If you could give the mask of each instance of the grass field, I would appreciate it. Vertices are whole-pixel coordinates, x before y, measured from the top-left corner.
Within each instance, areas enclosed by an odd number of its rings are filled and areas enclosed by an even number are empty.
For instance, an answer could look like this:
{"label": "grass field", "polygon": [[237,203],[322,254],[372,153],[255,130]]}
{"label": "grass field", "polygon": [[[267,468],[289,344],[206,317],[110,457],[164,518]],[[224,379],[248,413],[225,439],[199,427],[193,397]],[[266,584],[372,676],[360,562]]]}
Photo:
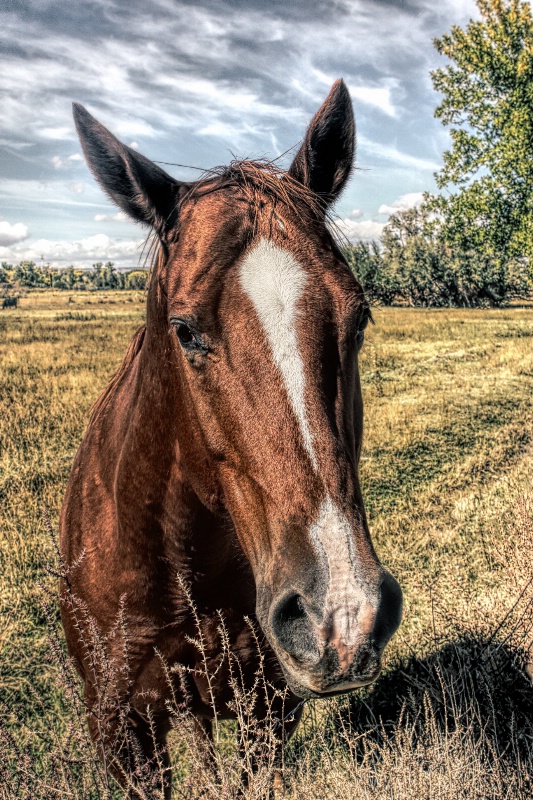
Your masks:
{"label": "grass field", "polygon": [[[533,695],[527,674],[532,595],[530,586],[533,543],[531,466],[533,450],[533,307],[478,311],[454,310],[374,309],[376,325],[369,329],[361,361],[365,407],[365,438],[361,469],[363,491],[378,555],[402,584],[405,602],[403,623],[389,650],[383,676],[373,687],[345,699],[308,705],[305,722],[287,752],[288,795],[295,798],[522,798],[533,797]],[[0,763],[0,797],[34,797],[12,781],[18,769],[31,769],[46,777],[50,755],[50,730],[61,737],[69,714],[48,640],[46,619],[40,604],[44,588],[55,585],[45,566],[54,561],[54,547],[41,515],[46,507],[54,528],[70,468],[91,405],[119,363],[130,336],[143,320],[144,298],[134,293],[67,294],[42,292],[23,297],[19,309],[0,312],[0,694],[4,726],[14,737]],[[28,747],[33,760],[22,767],[13,756],[15,746]],[[73,786],[69,794],[55,787],[42,797],[85,797]],[[205,797],[232,797],[208,786]]]}

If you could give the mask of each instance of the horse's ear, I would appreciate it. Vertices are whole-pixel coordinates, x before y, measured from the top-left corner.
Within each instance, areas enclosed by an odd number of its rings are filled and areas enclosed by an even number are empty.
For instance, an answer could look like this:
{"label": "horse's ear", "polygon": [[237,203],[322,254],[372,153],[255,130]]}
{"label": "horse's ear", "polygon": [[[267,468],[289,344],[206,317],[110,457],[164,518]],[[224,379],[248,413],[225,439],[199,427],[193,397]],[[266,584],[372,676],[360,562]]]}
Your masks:
{"label": "horse's ear", "polygon": [[73,103],[73,114],[80,141],[89,167],[109,197],[126,213],[136,221],[152,226],[163,237],[176,225],[178,201],[180,193],[186,185],[177,181],[150,160],[121,142],[92,116],[81,104]]}
{"label": "horse's ear", "polygon": [[291,177],[303,184],[321,197],[326,205],[334,201],[348,180],[353,166],[355,143],[355,124],[351,99],[344,81],[340,79],[335,82],[326,100],[311,121],[304,140],[288,172]]}

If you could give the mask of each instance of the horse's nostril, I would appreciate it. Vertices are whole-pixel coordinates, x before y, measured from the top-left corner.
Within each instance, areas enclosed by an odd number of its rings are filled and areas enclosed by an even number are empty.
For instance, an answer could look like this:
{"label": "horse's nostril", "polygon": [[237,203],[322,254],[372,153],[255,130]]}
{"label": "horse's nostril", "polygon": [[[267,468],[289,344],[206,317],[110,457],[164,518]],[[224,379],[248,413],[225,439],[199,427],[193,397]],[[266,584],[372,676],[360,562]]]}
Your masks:
{"label": "horse's nostril", "polygon": [[316,639],[313,626],[309,618],[304,597],[294,592],[287,595],[275,605],[271,617],[271,623],[272,631],[278,643],[286,653],[300,661],[315,661],[318,656]]}
{"label": "horse's nostril", "polygon": [[374,629],[374,637],[377,647],[382,649],[392,636],[398,627],[401,619],[402,611],[402,593],[399,584],[391,574],[386,571],[380,589],[380,600],[378,612]]}
{"label": "horse's nostril", "polygon": [[304,601],[300,595],[295,594],[288,597],[278,608],[278,618],[281,623],[294,621],[306,616]]}

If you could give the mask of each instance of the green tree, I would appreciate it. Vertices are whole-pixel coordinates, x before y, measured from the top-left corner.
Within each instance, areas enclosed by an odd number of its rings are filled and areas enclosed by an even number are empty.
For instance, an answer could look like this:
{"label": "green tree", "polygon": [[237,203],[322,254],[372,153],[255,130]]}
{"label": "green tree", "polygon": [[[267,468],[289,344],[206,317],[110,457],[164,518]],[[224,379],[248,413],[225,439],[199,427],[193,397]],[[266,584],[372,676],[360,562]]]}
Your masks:
{"label": "green tree", "polygon": [[500,262],[495,269],[505,269],[509,260],[525,257],[533,260],[533,19],[531,6],[522,0],[476,0],[482,19],[470,22],[464,29],[455,25],[450,32],[434,42],[439,53],[449,58],[451,63],[432,72],[434,88],[445,96],[434,114],[451,130],[452,148],[444,154],[444,166],[436,177],[439,188],[454,186],[459,190],[450,195],[431,198],[432,208],[442,214],[446,240],[466,251],[473,250],[487,259]]}
{"label": "green tree", "polygon": [[113,262],[109,261],[104,265],[104,285],[106,289],[114,289],[118,288],[119,284],[119,280]]}
{"label": "green tree", "polygon": [[74,266],[70,265],[64,269],[62,274],[63,280],[66,286],[69,290],[73,289],[76,283],[76,276]]}
{"label": "green tree", "polygon": [[382,274],[387,276],[388,284],[394,288],[394,300],[414,306],[470,306],[501,305],[514,296],[526,294],[528,290],[527,269],[524,259],[509,259],[505,262],[486,252],[450,243],[442,219],[435,216],[427,206],[400,211],[391,216],[384,230],[382,240]]}
{"label": "green tree", "polygon": [[97,262],[92,265],[93,269],[93,273],[89,273],[89,277],[94,289],[101,289],[105,288],[105,281],[104,266],[103,262]]}
{"label": "green tree", "polygon": [[382,239],[383,257],[391,282],[395,289],[396,298],[414,306],[426,306],[447,304],[442,297],[443,291],[442,268],[438,244],[427,218],[427,212],[417,207],[396,212],[392,215],[384,229]]}
{"label": "green tree", "polygon": [[126,273],[125,284],[125,288],[143,291],[146,287],[147,284],[148,272],[145,270],[138,269],[140,270],[131,270]]}
{"label": "green tree", "polygon": [[13,279],[21,285],[19,286],[30,287],[35,287],[43,285],[42,271],[31,261],[22,261],[17,265],[15,267],[13,273]]}
{"label": "green tree", "polygon": [[363,241],[344,247],[344,254],[352,271],[364,289],[367,299],[372,303],[381,303],[388,305],[393,302],[398,292],[398,288],[389,264],[384,259],[378,242],[367,243]]}

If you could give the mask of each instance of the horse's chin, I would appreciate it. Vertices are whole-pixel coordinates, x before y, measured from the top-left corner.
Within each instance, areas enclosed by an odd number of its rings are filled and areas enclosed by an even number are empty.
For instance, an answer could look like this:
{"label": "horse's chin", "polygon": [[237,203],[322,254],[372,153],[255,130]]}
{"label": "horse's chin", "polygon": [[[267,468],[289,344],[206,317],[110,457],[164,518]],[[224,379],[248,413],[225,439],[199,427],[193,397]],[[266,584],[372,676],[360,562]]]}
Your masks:
{"label": "horse's chin", "polygon": [[302,700],[334,697],[343,695],[368,685],[375,681],[378,677],[381,671],[381,665],[379,662],[372,671],[362,675],[343,677],[336,681],[330,682],[324,682],[314,676],[308,676],[300,674],[296,675],[292,672],[282,665],[284,676],[290,691]]}

